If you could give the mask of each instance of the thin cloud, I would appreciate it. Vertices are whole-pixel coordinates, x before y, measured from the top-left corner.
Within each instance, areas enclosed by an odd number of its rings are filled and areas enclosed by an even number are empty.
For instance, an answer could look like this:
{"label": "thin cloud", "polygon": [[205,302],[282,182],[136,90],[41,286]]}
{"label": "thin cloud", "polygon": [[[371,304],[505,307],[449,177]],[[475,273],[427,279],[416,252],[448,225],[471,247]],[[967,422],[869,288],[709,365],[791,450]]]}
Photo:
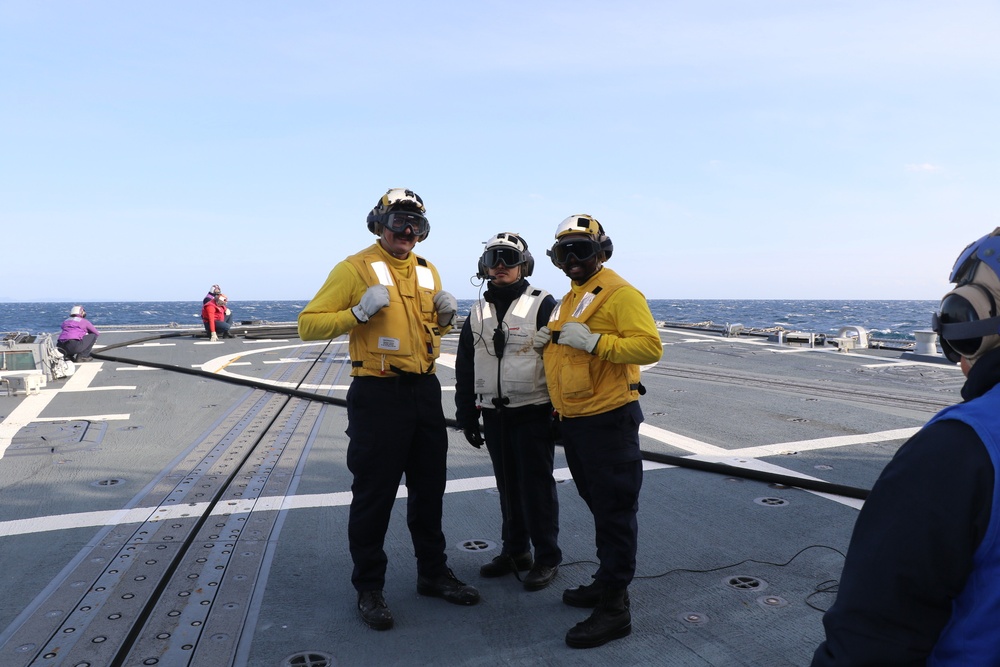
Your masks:
{"label": "thin cloud", "polygon": [[938,172],[942,170],[941,166],[928,163],[920,163],[918,164],[909,164],[905,165],[906,171],[913,172],[921,172],[925,173]]}

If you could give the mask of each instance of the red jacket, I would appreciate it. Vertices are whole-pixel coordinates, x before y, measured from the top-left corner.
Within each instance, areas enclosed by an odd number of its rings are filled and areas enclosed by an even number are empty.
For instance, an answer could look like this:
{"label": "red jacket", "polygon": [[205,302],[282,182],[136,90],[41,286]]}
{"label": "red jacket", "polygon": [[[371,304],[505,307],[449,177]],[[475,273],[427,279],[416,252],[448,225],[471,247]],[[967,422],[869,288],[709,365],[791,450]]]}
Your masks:
{"label": "red jacket", "polygon": [[225,320],[226,305],[219,305],[213,300],[204,304],[202,311],[202,319],[208,325],[211,332],[215,333],[215,322]]}

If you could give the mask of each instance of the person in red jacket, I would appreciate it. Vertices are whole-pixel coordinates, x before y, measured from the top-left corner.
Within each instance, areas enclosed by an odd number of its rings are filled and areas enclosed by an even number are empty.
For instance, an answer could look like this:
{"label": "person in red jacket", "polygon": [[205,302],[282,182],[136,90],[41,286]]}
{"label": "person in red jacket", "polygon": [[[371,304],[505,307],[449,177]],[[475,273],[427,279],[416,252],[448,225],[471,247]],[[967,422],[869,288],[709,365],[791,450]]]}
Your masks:
{"label": "person in red jacket", "polygon": [[218,333],[221,333],[223,338],[235,338],[230,332],[230,324],[227,320],[226,314],[227,308],[227,297],[221,293],[214,296],[214,300],[206,302],[203,307],[202,313],[202,317],[206,332],[210,334],[210,340],[214,342],[218,340]]}

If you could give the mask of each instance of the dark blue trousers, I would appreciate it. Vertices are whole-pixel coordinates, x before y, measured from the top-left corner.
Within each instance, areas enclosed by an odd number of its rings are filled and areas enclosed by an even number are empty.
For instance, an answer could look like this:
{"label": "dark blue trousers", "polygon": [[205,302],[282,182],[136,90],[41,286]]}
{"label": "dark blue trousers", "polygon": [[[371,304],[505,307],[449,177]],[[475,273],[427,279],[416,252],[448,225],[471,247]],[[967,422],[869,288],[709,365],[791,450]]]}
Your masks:
{"label": "dark blue trousers", "polygon": [[594,518],[596,547],[599,566],[594,578],[616,588],[626,588],[635,574],[638,531],[637,520],[638,498],[642,483],[642,464],[638,431],[643,418],[638,402],[634,401],[619,408],[597,415],[563,419],[559,426],[567,461],[579,494],[586,503]]}
{"label": "dark blue trousers", "polygon": [[482,409],[486,443],[493,465],[501,504],[503,552],[513,555],[529,552],[531,544],[535,546],[534,557],[539,565],[554,566],[561,562],[562,555],[558,545],[558,498],[553,475],[554,445],[550,431],[551,405],[524,407],[504,410],[502,414],[496,409]]}
{"label": "dark blue trousers", "polygon": [[57,348],[63,351],[65,356],[71,361],[75,361],[80,357],[88,357],[91,355],[97,336],[91,333],[87,333],[82,339],[77,339],[65,340],[57,342]]}
{"label": "dark blue trousers", "polygon": [[439,380],[433,375],[394,378],[354,377],[347,394],[348,434],[347,466],[354,475],[348,529],[349,544],[354,566],[352,582],[357,591],[383,590],[387,563],[384,542],[399,485],[404,473],[407,492],[407,522],[416,556],[418,575],[433,577],[446,571],[445,539],[441,527],[443,496],[445,488],[448,441]]}

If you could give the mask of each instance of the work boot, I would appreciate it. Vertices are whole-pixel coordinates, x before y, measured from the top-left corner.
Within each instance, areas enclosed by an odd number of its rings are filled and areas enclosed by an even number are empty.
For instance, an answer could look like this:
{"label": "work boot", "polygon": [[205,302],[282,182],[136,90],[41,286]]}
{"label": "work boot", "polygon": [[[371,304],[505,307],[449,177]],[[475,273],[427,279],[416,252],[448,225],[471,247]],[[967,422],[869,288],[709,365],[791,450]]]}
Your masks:
{"label": "work boot", "polygon": [[558,572],[558,565],[549,567],[549,566],[540,565],[536,563],[525,577],[523,584],[524,588],[529,591],[535,591],[543,589],[548,586],[555,577]]}
{"label": "work boot", "polygon": [[502,576],[517,571],[527,571],[531,569],[533,565],[533,561],[530,551],[512,556],[506,553],[501,554],[482,566],[480,569],[480,576],[487,578],[493,578]]}
{"label": "work boot", "polygon": [[[564,604],[575,607],[584,608],[593,608],[597,606],[600,601],[602,593],[608,587],[605,582],[598,580],[594,580],[591,584],[579,586],[573,589],[568,589],[564,591],[562,598]],[[626,589],[624,600],[626,609],[630,608],[630,600]]]}
{"label": "work boot", "polygon": [[417,591],[420,595],[440,597],[453,604],[468,605],[476,604],[480,598],[479,592],[474,587],[466,585],[457,578],[449,568],[443,574],[433,577],[418,576],[417,585]]}
{"label": "work boot", "polygon": [[358,594],[358,610],[363,621],[371,628],[377,630],[387,630],[393,628],[394,620],[384,598],[382,590],[375,591],[363,591]]}
{"label": "work boot", "polygon": [[626,602],[627,590],[606,588],[602,593],[596,608],[589,618],[577,624],[568,631],[565,640],[568,646],[575,648],[590,648],[600,646],[612,640],[624,637],[631,633],[631,617],[629,608]]}

